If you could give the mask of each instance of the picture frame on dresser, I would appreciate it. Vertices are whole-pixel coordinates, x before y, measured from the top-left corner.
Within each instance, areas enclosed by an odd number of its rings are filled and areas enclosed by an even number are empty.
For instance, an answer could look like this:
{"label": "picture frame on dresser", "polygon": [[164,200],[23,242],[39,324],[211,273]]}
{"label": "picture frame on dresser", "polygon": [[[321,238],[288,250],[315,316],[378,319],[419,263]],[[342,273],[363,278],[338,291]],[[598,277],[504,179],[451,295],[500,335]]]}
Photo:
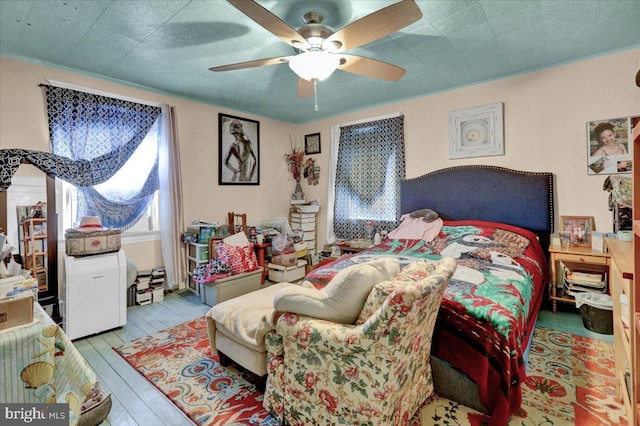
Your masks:
{"label": "picture frame on dresser", "polygon": [[219,138],[218,173],[219,185],[259,185],[260,181],[260,125],[259,121],[226,114],[219,112]]}
{"label": "picture frame on dresser", "polygon": [[582,247],[591,248],[591,239],[593,231],[595,231],[595,222],[593,216],[560,216],[560,228],[559,232],[566,235],[570,242],[570,246],[575,247]]}

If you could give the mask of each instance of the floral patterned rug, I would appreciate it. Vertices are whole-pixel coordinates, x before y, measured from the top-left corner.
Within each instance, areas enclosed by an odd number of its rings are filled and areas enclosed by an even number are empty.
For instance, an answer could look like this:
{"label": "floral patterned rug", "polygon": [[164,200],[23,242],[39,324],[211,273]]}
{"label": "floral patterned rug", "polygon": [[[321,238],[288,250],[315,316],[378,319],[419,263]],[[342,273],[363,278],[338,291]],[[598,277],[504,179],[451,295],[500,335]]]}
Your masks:
{"label": "floral patterned rug", "polygon": [[[114,348],[120,355],[162,392],[197,424],[206,425],[248,424],[269,426],[278,424],[262,408],[263,395],[256,388],[249,373],[221,366],[211,355],[205,321],[203,317]],[[535,331],[529,358],[528,377],[525,382],[522,408],[513,416],[509,424],[525,426],[576,425],[584,426],[625,425],[624,408],[615,398],[613,347],[612,343],[539,327]],[[484,425],[487,419],[484,415],[446,399],[436,397],[423,406],[411,423],[425,426],[452,425]]]}

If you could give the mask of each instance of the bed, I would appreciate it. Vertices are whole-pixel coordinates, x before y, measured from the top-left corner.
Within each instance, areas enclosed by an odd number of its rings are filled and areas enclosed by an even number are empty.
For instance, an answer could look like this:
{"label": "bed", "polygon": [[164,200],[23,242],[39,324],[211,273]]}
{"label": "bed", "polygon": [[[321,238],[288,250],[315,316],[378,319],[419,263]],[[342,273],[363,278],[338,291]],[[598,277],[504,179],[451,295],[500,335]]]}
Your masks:
{"label": "bed", "polygon": [[417,178],[405,180],[401,185],[401,213],[408,213],[427,208],[436,211],[444,221],[441,231],[432,242],[416,239],[390,239],[363,251],[345,256],[312,271],[305,279],[320,289],[341,269],[352,264],[367,261],[377,256],[396,256],[403,265],[422,257],[435,261],[444,256],[458,258],[458,268],[447,289],[439,314],[432,346],[432,365],[436,393],[490,415],[492,425],[506,424],[510,415],[519,408],[522,400],[521,385],[525,377],[527,352],[536,320],[549,280],[547,247],[553,228],[553,177],[551,173],[524,172],[493,166],[461,166],[439,170]]}

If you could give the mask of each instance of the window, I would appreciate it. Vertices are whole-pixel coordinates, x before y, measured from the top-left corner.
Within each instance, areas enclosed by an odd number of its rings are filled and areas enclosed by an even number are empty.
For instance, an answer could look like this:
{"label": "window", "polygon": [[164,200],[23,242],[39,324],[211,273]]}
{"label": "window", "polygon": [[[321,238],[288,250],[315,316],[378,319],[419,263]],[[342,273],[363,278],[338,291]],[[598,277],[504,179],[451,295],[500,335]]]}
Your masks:
{"label": "window", "polygon": [[340,126],[335,132],[340,135],[332,141],[332,167],[333,175],[330,183],[329,208],[333,207],[329,215],[331,222],[328,227],[329,231],[328,241],[333,241],[334,237],[340,239],[351,239],[365,237],[365,222],[373,221],[375,230],[390,230],[396,226],[400,213],[400,182],[405,176],[405,167],[403,129],[403,115],[389,118],[375,119],[370,121]]}
{"label": "window", "polygon": [[161,113],[160,107],[99,94],[54,86],[46,86],[49,127],[53,154],[58,155],[66,168],[66,178],[74,184],[62,184],[63,228],[68,229],[85,216],[99,216],[104,226],[136,231],[146,231],[158,229],[158,155]]}
{"label": "window", "polygon": [[[138,148],[118,172],[105,182],[94,186],[95,190],[103,196],[120,199],[124,199],[132,188],[138,188],[143,185],[153,166],[158,154],[158,122],[156,122]],[[141,216],[135,223],[128,226],[125,232],[130,234],[159,231],[158,204],[158,190],[156,190],[151,201]],[[61,180],[62,200],[63,209],[62,213],[63,229],[67,229],[76,225],[78,192],[76,186]]]}

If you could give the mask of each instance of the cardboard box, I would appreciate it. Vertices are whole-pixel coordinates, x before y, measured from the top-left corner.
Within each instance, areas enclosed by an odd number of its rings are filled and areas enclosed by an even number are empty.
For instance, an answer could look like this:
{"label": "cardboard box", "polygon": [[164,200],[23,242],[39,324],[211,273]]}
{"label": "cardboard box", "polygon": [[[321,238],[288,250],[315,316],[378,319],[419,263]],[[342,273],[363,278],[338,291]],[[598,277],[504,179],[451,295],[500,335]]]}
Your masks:
{"label": "cardboard box", "polygon": [[25,291],[14,297],[4,299],[0,299],[0,330],[2,330],[21,325],[33,322],[33,304],[34,302],[33,293],[29,291]]}
{"label": "cardboard box", "polygon": [[273,256],[271,261],[273,264],[285,266],[295,266],[297,261],[296,252],[290,253],[281,253]]}

